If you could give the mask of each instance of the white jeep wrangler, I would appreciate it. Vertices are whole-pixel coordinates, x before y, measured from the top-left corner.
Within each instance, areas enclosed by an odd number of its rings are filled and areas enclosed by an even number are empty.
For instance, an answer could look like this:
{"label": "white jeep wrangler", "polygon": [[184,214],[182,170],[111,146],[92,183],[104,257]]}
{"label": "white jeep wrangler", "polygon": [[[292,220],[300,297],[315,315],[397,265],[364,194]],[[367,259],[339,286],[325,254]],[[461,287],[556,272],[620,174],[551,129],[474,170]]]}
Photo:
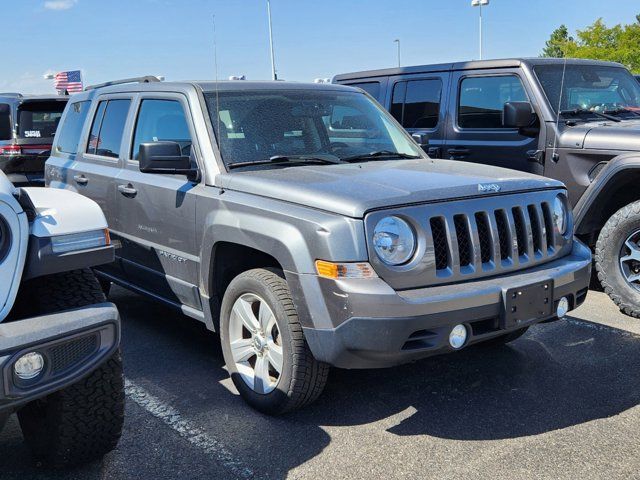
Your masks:
{"label": "white jeep wrangler", "polygon": [[114,448],[121,434],[124,412],[123,376],[119,350],[120,328],[118,312],[114,305],[107,303],[99,285],[89,267],[112,261],[114,256],[105,218],[96,202],[69,191],[39,188],[16,188],[0,171],[0,430],[12,412],[16,412],[26,441],[36,458],[54,466],[64,466],[99,458]]}

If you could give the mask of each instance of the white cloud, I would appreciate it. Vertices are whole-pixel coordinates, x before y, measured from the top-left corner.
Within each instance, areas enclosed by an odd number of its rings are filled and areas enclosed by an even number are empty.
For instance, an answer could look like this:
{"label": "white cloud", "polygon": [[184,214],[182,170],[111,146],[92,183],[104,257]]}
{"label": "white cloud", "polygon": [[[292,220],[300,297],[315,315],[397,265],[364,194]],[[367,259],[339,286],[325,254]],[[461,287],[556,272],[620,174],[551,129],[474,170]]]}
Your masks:
{"label": "white cloud", "polygon": [[48,0],[44,2],[44,8],[50,10],[67,10],[71,8],[76,4],[78,0]]}
{"label": "white cloud", "polygon": [[[16,92],[26,94],[54,94],[55,92],[53,80],[48,80],[44,79],[43,75],[30,72],[27,72],[16,77],[5,76],[0,81],[0,92]],[[47,72],[54,72],[54,69],[48,69]]]}

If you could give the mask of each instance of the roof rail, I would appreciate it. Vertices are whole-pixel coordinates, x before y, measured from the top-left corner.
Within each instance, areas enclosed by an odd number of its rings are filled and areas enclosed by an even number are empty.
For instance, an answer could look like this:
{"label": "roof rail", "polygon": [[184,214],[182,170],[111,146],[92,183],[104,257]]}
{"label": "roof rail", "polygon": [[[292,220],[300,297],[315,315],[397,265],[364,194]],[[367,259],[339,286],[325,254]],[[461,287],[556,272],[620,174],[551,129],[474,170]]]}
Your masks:
{"label": "roof rail", "polygon": [[20,93],[12,92],[0,92],[0,96],[11,97],[22,97],[24,96]]}
{"label": "roof rail", "polygon": [[136,77],[106,82],[94,85],[87,86],[84,90],[86,91],[109,86],[116,85],[132,83],[144,83],[159,82],[161,81],[158,77],[154,76],[142,76],[140,77]]}

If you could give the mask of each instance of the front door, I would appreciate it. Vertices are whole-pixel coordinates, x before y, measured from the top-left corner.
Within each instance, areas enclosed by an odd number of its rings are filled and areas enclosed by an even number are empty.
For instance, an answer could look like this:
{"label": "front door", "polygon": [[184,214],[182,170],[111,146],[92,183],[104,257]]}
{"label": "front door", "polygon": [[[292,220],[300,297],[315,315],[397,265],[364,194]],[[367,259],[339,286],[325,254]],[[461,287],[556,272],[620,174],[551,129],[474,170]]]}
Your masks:
{"label": "front door", "polygon": [[482,71],[467,71],[455,72],[452,81],[452,93],[450,97],[449,110],[444,158],[487,164],[540,174],[542,166],[531,158],[538,149],[539,136],[525,136],[517,129],[502,127],[502,113],[505,102],[514,101],[529,101],[530,96],[516,70],[489,74]]}
{"label": "front door", "polygon": [[185,175],[149,174],[140,172],[137,158],[141,143],[164,141],[179,142],[184,155],[189,155],[196,164],[197,148],[193,141],[194,135],[186,97],[179,94],[146,94],[139,97],[129,150],[126,157],[125,165],[117,179],[116,201],[120,219],[121,253],[126,279],[137,287],[171,302],[201,310],[197,284],[199,260],[195,237],[195,191],[198,184],[189,180]]}

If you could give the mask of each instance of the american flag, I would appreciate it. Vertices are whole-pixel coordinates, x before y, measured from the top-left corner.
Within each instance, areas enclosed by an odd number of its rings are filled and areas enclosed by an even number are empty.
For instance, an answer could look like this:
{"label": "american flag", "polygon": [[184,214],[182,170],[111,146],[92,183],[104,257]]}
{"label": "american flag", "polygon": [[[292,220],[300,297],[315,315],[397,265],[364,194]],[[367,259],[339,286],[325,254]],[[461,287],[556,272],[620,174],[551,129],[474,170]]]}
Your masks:
{"label": "american flag", "polygon": [[81,77],[81,72],[78,70],[74,71],[59,72],[55,76],[55,80],[54,82],[56,90],[65,91],[69,93],[74,93],[81,92],[83,88]]}

